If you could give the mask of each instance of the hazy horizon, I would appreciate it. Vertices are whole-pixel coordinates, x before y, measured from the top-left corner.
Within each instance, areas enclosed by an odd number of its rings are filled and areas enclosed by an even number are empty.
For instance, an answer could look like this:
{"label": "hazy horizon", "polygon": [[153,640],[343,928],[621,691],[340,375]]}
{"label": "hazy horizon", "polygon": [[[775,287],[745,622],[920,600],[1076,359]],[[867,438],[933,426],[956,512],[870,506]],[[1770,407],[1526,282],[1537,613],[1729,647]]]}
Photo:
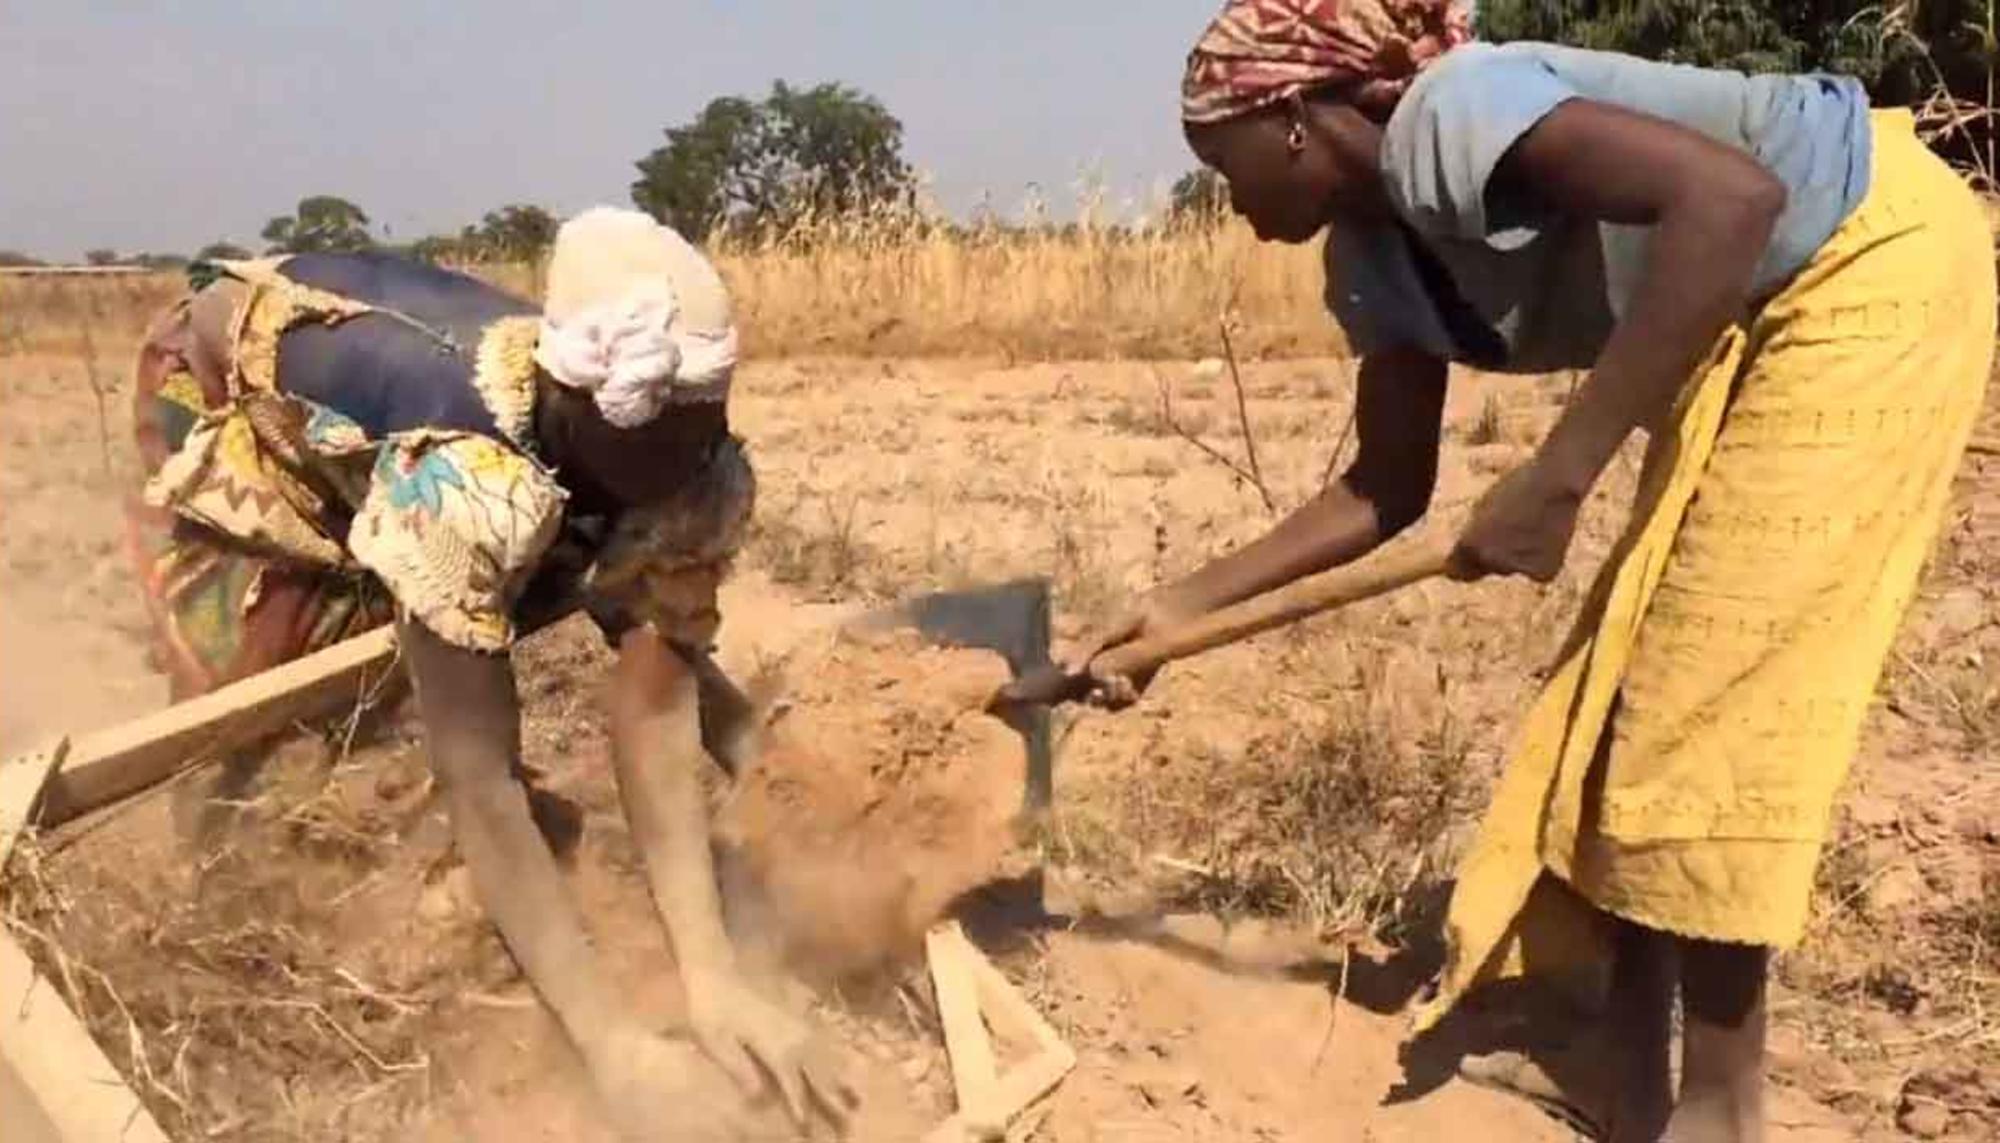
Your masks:
{"label": "hazy horizon", "polygon": [[905,154],[947,210],[962,214],[984,201],[1009,213],[1036,191],[1060,211],[1075,203],[1077,183],[1095,171],[1115,202],[1145,203],[1194,163],[1180,136],[1175,100],[1182,57],[1219,0],[1165,0],[1097,8],[1028,0],[1001,9],[890,0],[867,8],[806,0],[642,5],[620,0],[583,10],[527,0],[493,0],[468,21],[463,8],[430,0],[329,6],[211,1],[142,10],[100,0],[0,9],[0,247],[52,260],[78,260],[86,249],[185,254],[219,239],[254,247],[263,224],[309,194],[338,194],[363,207],[389,241],[453,232],[500,205],[534,202],[562,215],[601,202],[628,204],[635,162],[717,95],[762,95],[773,81],[846,83],[879,98],[905,125]]}

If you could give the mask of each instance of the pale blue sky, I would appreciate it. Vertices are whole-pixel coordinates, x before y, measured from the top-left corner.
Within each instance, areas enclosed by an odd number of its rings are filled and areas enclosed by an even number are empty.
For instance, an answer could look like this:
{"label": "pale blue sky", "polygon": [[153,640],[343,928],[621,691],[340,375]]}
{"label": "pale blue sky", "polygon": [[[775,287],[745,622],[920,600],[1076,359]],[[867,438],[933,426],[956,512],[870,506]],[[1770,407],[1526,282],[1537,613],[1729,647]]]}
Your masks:
{"label": "pale blue sky", "polygon": [[1033,183],[1063,203],[1086,168],[1102,170],[1120,196],[1141,197],[1192,164],[1179,134],[1175,100],[1182,57],[1219,0],[1125,0],[1110,5],[1038,0],[929,0],[543,3],[532,0],[113,3],[108,0],[0,0],[0,247],[71,258],[87,247],[183,252],[217,238],[252,241],[265,219],[313,192],[354,199],[400,239],[456,228],[496,205],[527,200],[565,212],[601,201],[627,203],[633,162],[716,94],[761,94],[773,79],[847,82],[877,95],[906,124],[906,152],[952,210],[964,210],[988,193],[1001,208],[1017,207]]}

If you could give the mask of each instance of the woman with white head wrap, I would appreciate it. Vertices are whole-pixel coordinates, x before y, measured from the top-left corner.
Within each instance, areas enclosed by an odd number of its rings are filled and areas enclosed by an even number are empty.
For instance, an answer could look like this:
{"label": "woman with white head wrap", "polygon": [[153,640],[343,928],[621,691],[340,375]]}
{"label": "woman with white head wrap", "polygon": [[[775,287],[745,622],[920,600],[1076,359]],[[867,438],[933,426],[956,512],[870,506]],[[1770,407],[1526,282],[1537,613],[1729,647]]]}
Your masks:
{"label": "woman with white head wrap", "polygon": [[[852,1098],[814,1059],[808,1026],[743,984],[720,920],[695,761],[704,749],[697,697],[728,686],[709,661],[718,587],[741,540],[754,497],[754,477],[725,411],[739,341],[716,269],[678,234],[637,212],[599,207],[568,221],[558,233],[541,310],[466,276],[380,254],[318,254],[198,267],[201,286],[154,325],[138,362],[138,439],[149,481],[133,514],[134,548],[177,697],[190,697],[394,618],[425,721],[431,758],[478,894],[523,968],[583,1057],[616,1123],[646,1138],[697,1111],[677,1096],[697,1061],[693,1051],[642,1028],[601,971],[542,834],[575,836],[575,811],[524,785],[510,649],[517,636],[581,607],[619,651],[610,694],[614,772],[684,984],[699,1047],[746,1086],[774,1078],[796,1116],[812,1104],[842,1120]],[[718,737],[713,750],[725,763],[732,744]]]}

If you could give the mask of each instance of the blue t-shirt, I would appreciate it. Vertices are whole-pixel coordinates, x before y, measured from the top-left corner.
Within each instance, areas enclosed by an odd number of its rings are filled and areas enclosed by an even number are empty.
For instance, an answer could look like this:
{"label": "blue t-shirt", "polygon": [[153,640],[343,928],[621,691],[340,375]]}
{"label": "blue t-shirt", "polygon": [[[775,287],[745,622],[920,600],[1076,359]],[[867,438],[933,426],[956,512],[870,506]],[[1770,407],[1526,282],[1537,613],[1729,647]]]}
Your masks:
{"label": "blue t-shirt", "polygon": [[1831,76],[1753,76],[1535,43],[1459,47],[1421,75],[1401,100],[1386,127],[1380,160],[1388,192],[1402,225],[1335,224],[1326,241],[1327,303],[1358,353],[1403,346],[1495,369],[1532,372],[1592,366],[1643,269],[1650,227],[1603,224],[1541,212],[1488,185],[1497,163],[1527,131],[1563,102],[1580,97],[1667,120],[1752,155],[1785,185],[1790,196],[1754,277],[1753,293],[1773,292],[1804,266],[1865,196],[1870,168],[1871,134],[1867,97],[1857,80]]}

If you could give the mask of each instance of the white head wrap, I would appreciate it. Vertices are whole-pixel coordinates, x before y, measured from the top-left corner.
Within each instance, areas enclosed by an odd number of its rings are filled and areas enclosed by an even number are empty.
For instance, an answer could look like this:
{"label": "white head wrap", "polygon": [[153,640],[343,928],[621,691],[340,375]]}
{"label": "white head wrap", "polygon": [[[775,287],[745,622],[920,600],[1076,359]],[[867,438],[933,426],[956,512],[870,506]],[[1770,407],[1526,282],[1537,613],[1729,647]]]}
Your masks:
{"label": "white head wrap", "polygon": [[712,264],[673,230],[636,211],[601,206],[574,217],[559,229],[549,269],[542,330],[535,353],[536,362],[559,384],[590,392],[606,420],[623,429],[650,423],[670,403],[724,401],[737,358],[738,342],[726,291]]}

